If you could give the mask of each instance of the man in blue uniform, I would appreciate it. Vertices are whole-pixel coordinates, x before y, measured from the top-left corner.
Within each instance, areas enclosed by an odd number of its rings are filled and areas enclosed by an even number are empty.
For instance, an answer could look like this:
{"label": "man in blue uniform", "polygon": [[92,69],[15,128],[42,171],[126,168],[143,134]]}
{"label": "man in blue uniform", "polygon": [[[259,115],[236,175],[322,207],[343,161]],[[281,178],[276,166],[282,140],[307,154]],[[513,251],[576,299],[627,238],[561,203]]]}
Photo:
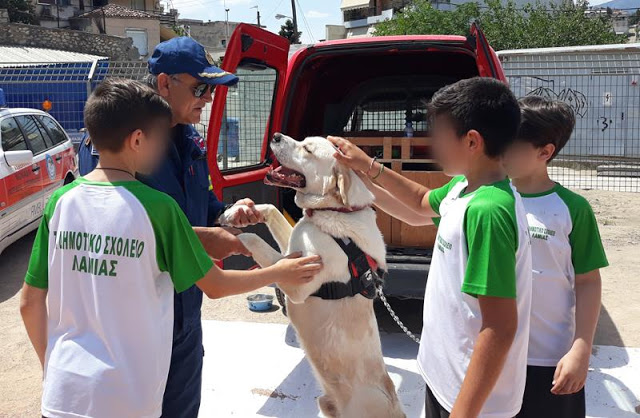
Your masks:
{"label": "man in blue uniform", "polygon": [[86,130],[79,145],[77,154],[78,156],[78,163],[79,173],[82,177],[92,171],[97,165],[99,160],[99,156],[97,150],[93,146],[87,131]]}
{"label": "man in blue uniform", "polygon": [[[238,77],[214,66],[213,61],[202,45],[187,37],[177,37],[158,45],[149,61],[149,73],[148,82],[171,105],[174,125],[170,133],[172,139],[165,160],[156,173],[150,176],[140,176],[140,181],[173,197],[185,213],[208,252],[213,258],[222,259],[235,254],[250,254],[233,233],[221,228],[211,228],[226,207],[212,192],[206,155],[206,143],[192,125],[199,122],[205,104],[212,101],[212,91],[216,85],[232,86],[238,82]],[[174,331],[171,364],[163,402],[163,417],[197,417],[200,404],[203,356],[201,317],[202,292],[194,286],[184,292],[174,295]],[[99,156],[94,151],[89,138],[84,138],[79,147],[80,172],[84,175],[96,166]],[[234,221],[238,227],[262,222],[261,216],[253,207],[251,199],[244,199],[239,202],[244,204]]]}

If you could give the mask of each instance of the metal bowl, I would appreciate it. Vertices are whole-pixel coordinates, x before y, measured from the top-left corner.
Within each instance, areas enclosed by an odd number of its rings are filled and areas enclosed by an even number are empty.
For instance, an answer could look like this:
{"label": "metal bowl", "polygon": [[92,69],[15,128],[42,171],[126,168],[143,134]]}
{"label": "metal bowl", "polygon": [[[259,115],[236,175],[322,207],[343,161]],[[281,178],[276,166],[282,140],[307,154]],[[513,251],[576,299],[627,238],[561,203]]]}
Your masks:
{"label": "metal bowl", "polygon": [[262,312],[272,309],[274,296],[266,294],[254,294],[247,297],[248,307],[251,311],[255,311]]}

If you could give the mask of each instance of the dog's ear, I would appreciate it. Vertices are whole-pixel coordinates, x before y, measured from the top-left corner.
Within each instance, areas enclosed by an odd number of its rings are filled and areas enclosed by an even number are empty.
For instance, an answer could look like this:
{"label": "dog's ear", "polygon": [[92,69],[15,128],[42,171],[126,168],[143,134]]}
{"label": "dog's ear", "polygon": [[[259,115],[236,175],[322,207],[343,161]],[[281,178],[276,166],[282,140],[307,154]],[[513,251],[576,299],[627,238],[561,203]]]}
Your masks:
{"label": "dog's ear", "polygon": [[345,207],[350,207],[348,197],[348,192],[351,184],[350,173],[350,169],[342,164],[336,163],[334,167],[334,175],[336,179],[336,185],[338,194],[338,198],[342,203]]}
{"label": "dog's ear", "polygon": [[337,179],[335,170],[333,170],[333,172],[331,176],[325,176],[323,180],[323,184],[322,195],[326,195],[333,192],[334,191],[336,187]]}

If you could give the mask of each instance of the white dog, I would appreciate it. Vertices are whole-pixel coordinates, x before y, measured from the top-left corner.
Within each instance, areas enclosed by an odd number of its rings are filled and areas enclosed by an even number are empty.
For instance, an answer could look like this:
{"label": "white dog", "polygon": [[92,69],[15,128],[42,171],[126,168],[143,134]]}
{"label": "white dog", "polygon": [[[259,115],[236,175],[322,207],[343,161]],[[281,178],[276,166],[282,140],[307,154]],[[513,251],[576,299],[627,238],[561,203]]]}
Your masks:
{"label": "white dog", "polygon": [[[374,288],[370,286],[361,294],[330,300],[311,295],[328,287],[343,291],[352,280],[354,265],[336,239],[350,240],[369,257],[369,265],[376,264],[386,271],[385,248],[383,238],[376,224],[375,212],[371,207],[374,197],[354,172],[338,163],[333,156],[336,150],[329,141],[321,137],[310,137],[300,142],[281,134],[275,134],[271,146],[281,166],[267,174],[265,183],[297,190],[295,203],[305,211],[305,216],[292,228],[281,213],[273,205],[257,205],[282,252],[276,251],[255,234],[240,234],[239,238],[252,253],[255,260],[262,267],[272,265],[286,254],[300,251],[305,255],[316,254],[321,256],[324,267],[311,282],[298,286],[281,286],[287,297],[288,314],[324,392],[318,400],[319,409],[328,417],[353,418],[388,418],[405,417],[383,360],[377,324],[373,309]],[[366,280],[355,287],[357,292],[371,282]]]}

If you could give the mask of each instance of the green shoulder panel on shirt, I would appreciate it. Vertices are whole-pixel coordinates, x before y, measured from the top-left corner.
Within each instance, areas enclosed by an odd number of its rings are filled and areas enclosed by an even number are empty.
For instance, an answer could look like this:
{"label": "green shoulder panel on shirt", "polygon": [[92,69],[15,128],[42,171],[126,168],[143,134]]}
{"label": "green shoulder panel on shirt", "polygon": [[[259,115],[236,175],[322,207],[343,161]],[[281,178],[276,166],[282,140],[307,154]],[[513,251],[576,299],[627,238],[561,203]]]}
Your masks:
{"label": "green shoulder panel on shirt", "polygon": [[585,198],[559,185],[555,191],[563,201],[569,210],[572,223],[572,229],[569,235],[569,239],[572,251],[572,262],[576,274],[583,274],[601,268],[608,266],[608,261],[602,243],[596,219],[591,206]]}
{"label": "green shoulder panel on shirt", "polygon": [[457,176],[452,179],[446,184],[439,188],[430,190],[428,196],[428,200],[431,207],[433,211],[440,215],[439,209],[440,205],[454,185],[466,179],[464,176]]}
{"label": "green shoulder panel on shirt", "polygon": [[185,215],[173,198],[166,194],[151,188],[141,183],[131,183],[125,186],[140,202],[144,206],[151,222],[156,239],[156,255],[160,270],[169,273],[172,281],[177,292],[181,292],[189,288],[206,275],[214,264],[206,252]]}
{"label": "green shoulder panel on shirt", "polygon": [[33,246],[25,279],[26,283],[31,286],[43,289],[48,288],[49,242],[49,223],[55,211],[56,206],[61,196],[78,185],[77,180],[54,191],[46,205],[36,235]]}
{"label": "green shoulder panel on shirt", "polygon": [[516,298],[516,254],[518,247],[518,227],[515,208],[515,197],[507,180],[490,185],[483,186],[474,192],[466,210],[463,229],[466,236],[468,255],[466,271],[461,291],[474,296],[489,296],[509,298]]}

